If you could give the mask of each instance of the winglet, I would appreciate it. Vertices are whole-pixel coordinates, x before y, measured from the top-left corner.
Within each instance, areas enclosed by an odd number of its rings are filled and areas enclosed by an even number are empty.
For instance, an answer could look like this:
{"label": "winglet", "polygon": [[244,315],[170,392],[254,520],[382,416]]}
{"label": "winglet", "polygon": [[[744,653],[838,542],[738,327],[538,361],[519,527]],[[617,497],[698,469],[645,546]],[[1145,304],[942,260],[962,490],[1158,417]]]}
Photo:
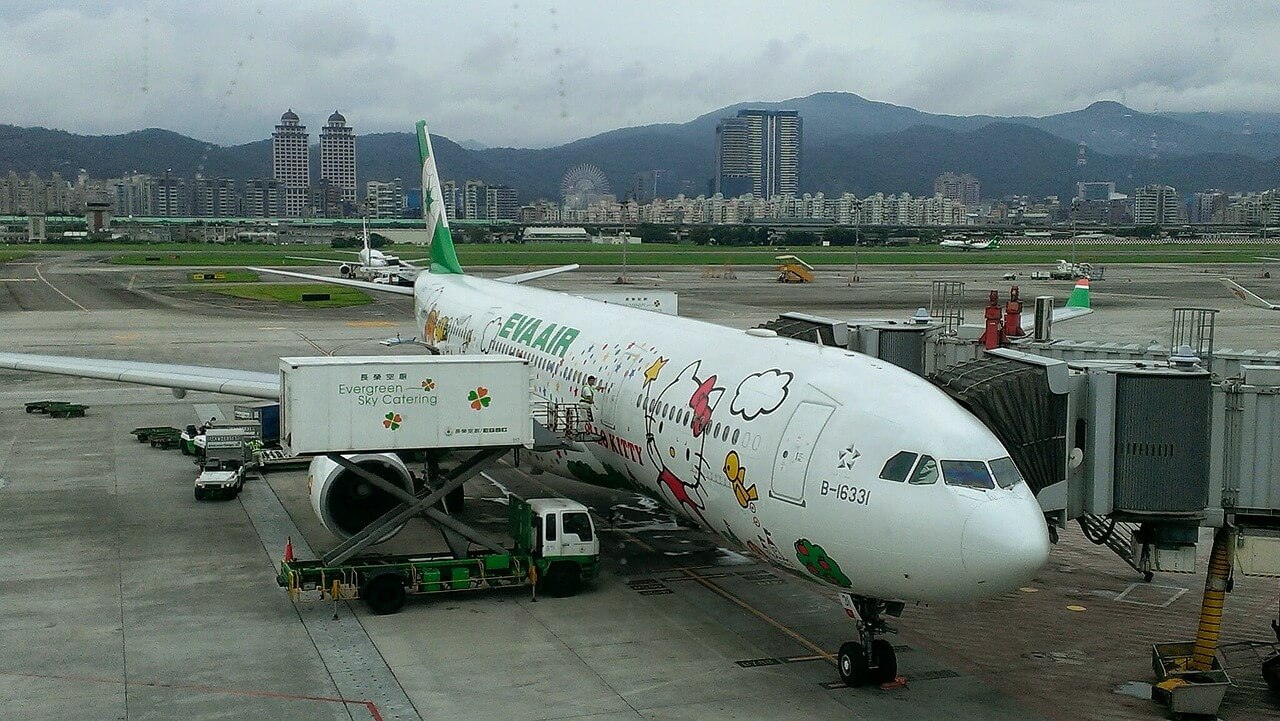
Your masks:
{"label": "winglet", "polygon": [[422,172],[422,202],[424,217],[428,230],[432,233],[430,247],[431,273],[462,274],[463,270],[457,258],[444,207],[441,186],[429,135],[425,121],[418,121],[416,127]]}
{"label": "winglet", "polygon": [[1073,291],[1064,307],[1081,308],[1090,308],[1090,282],[1087,277],[1078,279]]}

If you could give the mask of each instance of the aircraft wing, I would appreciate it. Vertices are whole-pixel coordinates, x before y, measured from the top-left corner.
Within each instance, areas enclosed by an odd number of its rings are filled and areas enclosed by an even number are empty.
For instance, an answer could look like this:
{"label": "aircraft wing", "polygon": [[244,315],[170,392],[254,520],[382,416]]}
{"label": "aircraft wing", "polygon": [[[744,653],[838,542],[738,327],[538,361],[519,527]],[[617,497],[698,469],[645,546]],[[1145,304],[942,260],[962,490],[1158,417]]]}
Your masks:
{"label": "aircraft wing", "polygon": [[144,362],[0,352],[0,369],[46,373],[164,387],[175,389],[203,391],[274,400],[279,398],[279,374],[210,367]]}
{"label": "aircraft wing", "polygon": [[297,278],[330,284],[352,287],[366,290],[411,296],[415,293],[412,287],[378,283],[346,278],[338,278],[264,268],[250,267],[249,269],[256,272]]}
{"label": "aircraft wing", "polygon": [[518,284],[537,279],[553,275],[578,269],[580,265],[575,263],[566,265],[532,271],[524,273],[496,278],[493,280],[513,284]]}
{"label": "aircraft wing", "polygon": [[293,256],[285,256],[286,259],[297,260],[344,265],[348,264],[348,261],[333,259]]}
{"label": "aircraft wing", "polygon": [[1280,306],[1271,303],[1263,299],[1251,291],[1236,283],[1228,278],[1223,277],[1219,279],[1238,299],[1247,304],[1271,310],[1280,309]]}

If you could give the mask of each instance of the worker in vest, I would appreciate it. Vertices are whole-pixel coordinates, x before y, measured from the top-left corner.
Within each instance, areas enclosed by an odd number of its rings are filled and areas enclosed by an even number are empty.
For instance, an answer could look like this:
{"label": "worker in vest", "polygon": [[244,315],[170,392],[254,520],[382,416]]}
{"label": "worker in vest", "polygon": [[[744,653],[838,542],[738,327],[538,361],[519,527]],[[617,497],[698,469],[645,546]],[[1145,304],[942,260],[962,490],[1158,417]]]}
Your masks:
{"label": "worker in vest", "polygon": [[593,408],[596,379],[595,375],[590,375],[580,389],[580,398],[579,402],[581,419],[584,421],[589,421],[593,420]]}

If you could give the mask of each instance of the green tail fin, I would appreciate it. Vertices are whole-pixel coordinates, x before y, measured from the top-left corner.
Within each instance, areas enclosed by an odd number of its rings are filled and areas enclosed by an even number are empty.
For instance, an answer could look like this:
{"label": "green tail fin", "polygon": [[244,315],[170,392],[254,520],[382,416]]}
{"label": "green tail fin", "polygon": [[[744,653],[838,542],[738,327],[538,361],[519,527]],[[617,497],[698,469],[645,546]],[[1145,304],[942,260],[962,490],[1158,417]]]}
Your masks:
{"label": "green tail fin", "polygon": [[1090,308],[1090,287],[1088,278],[1082,278],[1077,281],[1074,289],[1066,303],[1066,307],[1085,308]]}
{"label": "green tail fin", "polygon": [[430,245],[431,273],[462,274],[463,270],[457,258],[445,211],[440,181],[425,121],[418,121],[416,127],[422,174],[422,204],[425,223],[432,235]]}

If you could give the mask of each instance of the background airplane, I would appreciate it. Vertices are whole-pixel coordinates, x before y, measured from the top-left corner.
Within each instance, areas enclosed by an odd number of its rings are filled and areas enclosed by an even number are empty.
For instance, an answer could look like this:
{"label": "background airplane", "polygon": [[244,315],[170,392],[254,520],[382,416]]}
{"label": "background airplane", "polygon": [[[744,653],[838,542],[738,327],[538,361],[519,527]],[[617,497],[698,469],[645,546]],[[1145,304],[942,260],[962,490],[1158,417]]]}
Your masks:
{"label": "background airplane", "polygon": [[950,238],[942,240],[939,244],[941,247],[965,250],[982,250],[999,248],[999,239],[979,240],[968,238]]}
{"label": "background airplane", "polygon": [[1235,296],[1246,304],[1270,310],[1280,310],[1280,304],[1274,304],[1267,301],[1230,279],[1224,277],[1219,279]]}
{"label": "background airplane", "polygon": [[428,258],[404,260],[394,255],[384,253],[372,247],[366,220],[362,225],[362,248],[358,251],[338,251],[356,255],[357,263],[326,258],[295,256],[285,256],[289,259],[338,264],[341,275],[371,282],[410,285],[422,269],[416,265]]}

